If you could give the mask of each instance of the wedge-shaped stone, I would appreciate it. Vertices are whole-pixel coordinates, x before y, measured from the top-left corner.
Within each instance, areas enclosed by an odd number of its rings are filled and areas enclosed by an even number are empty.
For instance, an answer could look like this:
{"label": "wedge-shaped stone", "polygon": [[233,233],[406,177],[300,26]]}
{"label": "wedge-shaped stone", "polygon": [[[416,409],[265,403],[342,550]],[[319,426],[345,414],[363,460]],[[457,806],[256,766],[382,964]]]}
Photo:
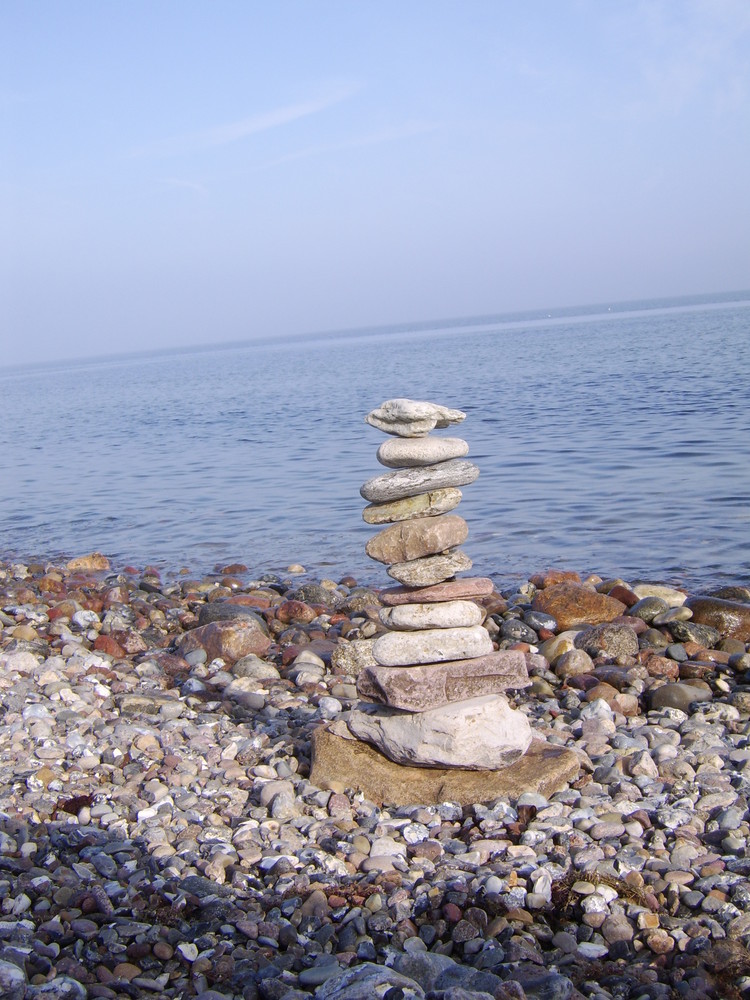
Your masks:
{"label": "wedge-shaped stone", "polygon": [[381,503],[393,501],[443,488],[459,487],[473,482],[479,475],[479,468],[467,459],[453,459],[449,461],[421,467],[394,470],[368,480],[359,490],[363,498],[372,503]]}
{"label": "wedge-shaped stone", "polygon": [[458,601],[406,604],[393,607],[380,608],[379,614],[380,620],[387,628],[399,631],[414,631],[437,628],[457,628],[481,625],[484,619],[485,613],[474,601]]}
{"label": "wedge-shaped stone", "polygon": [[369,505],[363,509],[363,521],[372,524],[381,524],[405,521],[417,518],[436,516],[454,509],[460,502],[462,498],[461,490],[454,488],[446,488],[432,491],[395,501]]}
{"label": "wedge-shaped stone", "polygon": [[463,628],[445,628],[429,629],[416,632],[388,632],[378,637],[373,645],[372,652],[377,663],[383,666],[403,666],[417,664],[435,663],[457,659],[466,659],[485,655],[493,651],[493,644],[488,632],[482,625]]}
{"label": "wedge-shaped stone", "polygon": [[440,583],[450,579],[457,573],[470,569],[472,565],[471,559],[459,549],[451,552],[393,564],[387,568],[387,574],[400,583],[413,587],[424,587]]}
{"label": "wedge-shaped stone", "polygon": [[477,599],[491,595],[494,590],[494,585],[490,578],[465,578],[423,587],[412,587],[402,586],[387,588],[379,592],[379,596],[383,604],[393,606],[410,603],[442,602],[455,599],[472,598]]}
{"label": "wedge-shaped stone", "polygon": [[385,707],[371,713],[353,711],[346,722],[352,735],[373,745],[394,763],[422,767],[461,767],[471,769],[490,770],[506,766],[519,758],[529,746],[533,735],[527,718],[522,712],[511,709],[503,695],[488,695],[417,713],[409,713]]}
{"label": "wedge-shaped stone", "polygon": [[453,513],[438,516],[407,521],[394,524],[382,530],[368,541],[365,548],[367,555],[380,562],[390,564],[417,559],[444,552],[461,544],[468,537],[468,525],[462,517]]}
{"label": "wedge-shaped stone", "polygon": [[420,438],[389,438],[379,446],[376,457],[381,464],[390,468],[418,467],[442,462],[466,456],[469,450],[469,444],[463,439],[451,437],[428,436]]}
{"label": "wedge-shaped stone", "polygon": [[312,733],[312,762],[310,780],[316,787],[341,791],[348,788],[361,792],[366,799],[375,803],[401,806],[418,804],[435,805],[448,801],[464,805],[493,802],[500,798],[515,801],[522,793],[535,792],[548,798],[579,776],[580,760],[573,751],[535,739],[520,759],[504,768],[493,771],[475,771],[456,768],[422,768],[394,764],[369,744],[341,736],[324,727],[319,727]]}
{"label": "wedge-shaped stone", "polygon": [[381,406],[370,412],[365,418],[366,423],[390,434],[411,438],[423,436],[436,427],[442,428],[463,421],[466,415],[464,412],[426,401],[416,401],[404,398],[396,398],[384,402]]}
{"label": "wedge-shaped stone", "polygon": [[360,673],[357,680],[357,692],[362,699],[386,704],[391,707],[412,712],[422,712],[448,703],[470,699],[488,694],[500,694],[509,689],[521,689],[529,686],[527,661],[523,652],[516,650],[499,650],[477,658],[452,661],[438,664],[398,667],[369,666]]}

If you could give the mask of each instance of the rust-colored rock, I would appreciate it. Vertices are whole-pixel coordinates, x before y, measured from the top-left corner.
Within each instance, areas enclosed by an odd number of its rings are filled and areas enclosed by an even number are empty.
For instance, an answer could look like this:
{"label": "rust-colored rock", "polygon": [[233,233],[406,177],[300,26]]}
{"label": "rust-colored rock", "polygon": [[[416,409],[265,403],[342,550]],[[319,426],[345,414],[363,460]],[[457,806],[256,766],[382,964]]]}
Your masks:
{"label": "rust-colored rock", "polygon": [[471,771],[459,768],[443,769],[414,767],[394,764],[368,744],[336,735],[324,727],[319,727],[312,734],[312,762],[310,782],[320,788],[356,788],[371,802],[398,805],[420,804],[433,805],[446,801],[467,805],[492,801],[502,797],[516,800],[523,792],[537,792],[547,797],[564,787],[578,776],[580,766],[579,759],[573,751],[534,740],[523,757],[503,769],[495,771]]}
{"label": "rust-colored rock", "polygon": [[692,611],[692,623],[709,626],[718,630],[723,638],[731,637],[744,642],[750,642],[750,604],[710,597],[691,597],[683,605]]}
{"label": "rust-colored rock", "polygon": [[581,577],[577,572],[558,569],[548,569],[546,572],[534,575],[530,578],[530,582],[539,589],[545,589],[551,586],[564,582],[581,583]]}
{"label": "rust-colored rock", "polygon": [[220,657],[230,664],[251,653],[263,657],[271,644],[270,639],[258,622],[253,619],[239,618],[230,620],[216,621],[199,627],[184,635],[178,645],[178,652],[182,656],[198,648],[204,648],[209,659]]}
{"label": "rust-colored rock", "polygon": [[94,649],[98,651],[114,657],[120,659],[125,657],[125,651],[119,643],[110,635],[103,635],[99,634],[94,642]]}
{"label": "rust-colored rock", "polygon": [[622,602],[578,584],[570,582],[564,582],[549,586],[535,595],[532,604],[532,609],[550,614],[557,621],[559,630],[564,631],[581,624],[590,624],[594,625],[611,621],[626,610]]}

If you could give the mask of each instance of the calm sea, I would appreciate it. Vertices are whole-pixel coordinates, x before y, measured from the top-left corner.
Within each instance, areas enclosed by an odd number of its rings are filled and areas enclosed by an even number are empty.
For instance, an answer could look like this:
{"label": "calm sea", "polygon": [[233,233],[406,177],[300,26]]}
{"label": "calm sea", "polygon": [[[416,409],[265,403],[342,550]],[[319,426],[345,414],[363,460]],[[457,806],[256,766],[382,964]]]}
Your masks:
{"label": "calm sea", "polygon": [[362,552],[371,531],[361,520],[361,482],[383,471],[374,455],[383,436],[362,421],[366,412],[392,396],[431,399],[468,412],[460,429],[482,474],[465,492],[460,511],[470,524],[466,549],[477,571],[506,584],[552,565],[605,575],[678,581],[697,589],[725,582],[750,582],[750,293],[448,321],[271,343],[257,343],[0,371],[4,416],[0,433],[0,555],[53,558],[100,549],[116,566],[156,564],[167,570],[211,571],[218,563],[242,561],[257,575],[299,562],[314,576],[355,575],[361,582],[388,583],[384,570]]}

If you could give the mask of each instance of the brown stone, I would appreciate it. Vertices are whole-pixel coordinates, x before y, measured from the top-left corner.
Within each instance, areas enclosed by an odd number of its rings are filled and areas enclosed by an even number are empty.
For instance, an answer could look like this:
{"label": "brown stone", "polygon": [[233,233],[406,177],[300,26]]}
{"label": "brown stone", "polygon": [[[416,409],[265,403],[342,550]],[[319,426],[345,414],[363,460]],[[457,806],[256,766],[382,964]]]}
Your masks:
{"label": "brown stone", "polygon": [[546,572],[534,575],[530,578],[530,582],[539,589],[544,589],[563,582],[570,582],[581,583],[581,578],[578,572],[558,569],[548,569]]}
{"label": "brown stone", "polygon": [[611,621],[626,610],[622,602],[578,584],[569,582],[564,582],[550,586],[537,593],[532,602],[532,609],[550,614],[556,620],[560,631],[569,630],[576,625],[587,624],[594,625]]}
{"label": "brown stone", "polygon": [[750,604],[710,597],[695,597],[687,599],[684,606],[692,611],[692,622],[697,624],[706,625],[716,629],[720,632],[722,638],[732,637],[743,642],[750,642]]}
{"label": "brown stone", "polygon": [[520,651],[502,650],[472,659],[452,661],[426,666],[393,667],[369,666],[358,676],[357,689],[361,698],[413,712],[421,712],[452,702],[528,687],[530,683],[524,654]]}
{"label": "brown stone", "polygon": [[368,556],[382,563],[389,564],[412,560],[439,553],[462,544],[468,536],[468,525],[461,516],[453,514],[445,514],[437,516],[399,522],[380,531],[367,542],[365,549]]}
{"label": "brown stone", "polygon": [[367,799],[377,804],[387,803],[399,806],[413,804],[435,805],[448,800],[464,805],[494,801],[499,798],[517,799],[523,792],[536,792],[548,797],[564,787],[578,776],[580,766],[578,756],[572,751],[534,739],[523,757],[499,771],[471,771],[458,768],[444,769],[412,767],[394,764],[368,744],[338,736],[320,726],[312,734],[312,761],[310,782],[320,788],[344,786],[362,792]]}
{"label": "brown stone", "polygon": [[183,657],[195,649],[204,648],[209,659],[220,657],[230,664],[251,653],[262,657],[271,645],[270,639],[256,620],[243,618],[229,620],[215,621],[192,630],[184,635],[178,645],[178,653]]}
{"label": "brown stone", "polygon": [[420,603],[441,602],[456,599],[466,599],[486,597],[493,593],[494,585],[489,578],[465,578],[446,582],[431,586],[418,588],[402,586],[388,588],[381,591],[379,596],[383,604],[389,606],[412,603]]}

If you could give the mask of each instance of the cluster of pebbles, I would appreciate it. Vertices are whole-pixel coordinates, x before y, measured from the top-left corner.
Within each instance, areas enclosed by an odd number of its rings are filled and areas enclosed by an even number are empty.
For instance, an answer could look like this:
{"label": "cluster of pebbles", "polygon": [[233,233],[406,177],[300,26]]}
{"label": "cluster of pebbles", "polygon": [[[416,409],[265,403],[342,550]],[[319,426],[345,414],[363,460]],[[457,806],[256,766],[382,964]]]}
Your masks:
{"label": "cluster of pebbles", "polygon": [[252,575],[238,564],[201,579],[125,567],[116,572],[94,555],[62,564],[0,561],[0,996],[10,1000],[198,997],[202,1000],[405,998],[452,1000],[732,998],[750,994],[750,684],[750,590],[742,586],[692,598],[669,586],[550,572],[477,599],[496,647],[534,654],[530,686],[513,697],[535,733],[578,754],[580,777],[547,798],[536,792],[469,805],[378,805],[345,786],[321,789],[309,779],[311,733],[357,703],[357,641],[384,633],[380,593],[345,576],[340,582]]}
{"label": "cluster of pebbles", "polygon": [[493,770],[518,760],[531,743],[531,727],[525,714],[511,708],[504,693],[510,686],[523,687],[528,681],[524,663],[514,671],[512,655],[496,650],[484,625],[485,609],[470,598],[492,595],[492,580],[479,578],[455,579],[456,572],[471,567],[471,561],[459,547],[469,535],[466,520],[451,512],[463,498],[459,487],[475,481],[480,470],[465,458],[469,449],[466,440],[429,433],[464,421],[465,412],[433,403],[399,398],[387,401],[367,415],[366,422],[390,435],[378,448],[377,460],[392,470],[367,481],[360,492],[370,502],[363,515],[368,524],[387,525],[370,538],[364,550],[371,558],[387,565],[387,573],[403,585],[381,591],[380,620],[386,630],[371,645],[372,662],[358,677],[358,690],[366,702],[341,722],[346,735],[367,741],[395,764],[429,767]]}

